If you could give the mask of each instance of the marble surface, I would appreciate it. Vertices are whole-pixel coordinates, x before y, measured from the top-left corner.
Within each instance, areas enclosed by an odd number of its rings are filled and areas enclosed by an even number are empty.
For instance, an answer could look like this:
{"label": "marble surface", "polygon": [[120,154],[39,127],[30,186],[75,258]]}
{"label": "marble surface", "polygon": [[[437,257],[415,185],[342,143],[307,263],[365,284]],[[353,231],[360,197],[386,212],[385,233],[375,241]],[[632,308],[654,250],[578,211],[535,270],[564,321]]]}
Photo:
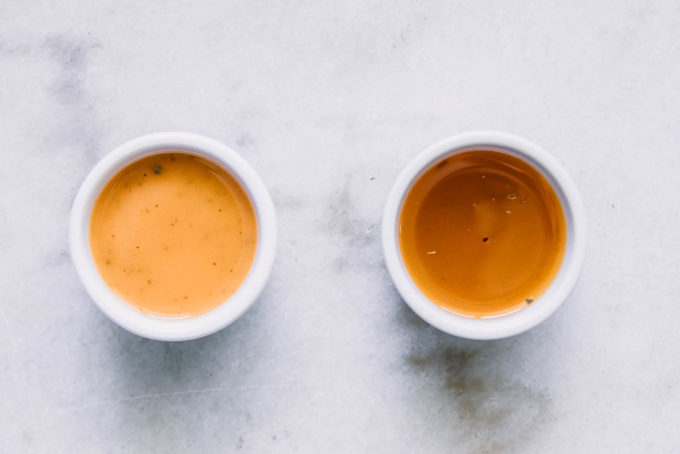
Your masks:
{"label": "marble surface", "polygon": [[[0,452],[184,452],[571,453],[575,452],[668,453],[680,451],[680,278],[680,127],[680,8],[676,1],[522,2],[485,1],[119,2],[1,0],[0,5],[0,277]],[[77,278],[67,250],[68,213],[78,186],[95,162],[123,141],[159,130],[185,130],[213,136],[237,149],[257,169],[272,193],[279,219],[280,248],[271,279],[257,305],[235,324],[209,338],[183,343],[159,343],[130,335],[107,320],[91,302]],[[395,176],[411,157],[435,140],[470,129],[499,129],[522,135],[546,147],[569,169],[583,194],[589,215],[589,250],[581,280],[569,300],[551,319],[528,333],[503,341],[475,342],[453,338],[426,325],[400,300],[384,268],[379,236],[382,207]]]}

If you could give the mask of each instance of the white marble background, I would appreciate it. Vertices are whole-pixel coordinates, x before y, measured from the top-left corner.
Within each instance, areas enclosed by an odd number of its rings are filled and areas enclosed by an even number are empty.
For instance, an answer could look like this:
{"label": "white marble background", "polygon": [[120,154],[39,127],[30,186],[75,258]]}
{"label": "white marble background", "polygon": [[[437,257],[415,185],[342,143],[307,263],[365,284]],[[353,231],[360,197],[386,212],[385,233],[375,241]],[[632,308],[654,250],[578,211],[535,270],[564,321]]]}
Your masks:
{"label": "white marble background", "polygon": [[[577,452],[680,453],[680,233],[680,7],[677,1],[317,1],[279,2],[166,1],[122,2],[0,0],[0,395],[0,452],[180,452],[573,453]],[[174,344],[143,340],[111,324],[91,302],[76,277],[67,249],[68,212],[78,186],[95,162],[123,141],[158,130],[184,130],[210,135],[236,148],[257,169],[271,191],[279,216],[280,250],[269,285],[255,307],[233,326],[202,340]],[[382,208],[393,179],[412,156],[437,139],[470,129],[500,129],[523,135],[550,150],[571,172],[583,194],[589,214],[589,251],[580,284],[562,309],[534,331],[506,340],[482,343],[456,339],[427,326],[400,300],[384,269],[378,231]]]}

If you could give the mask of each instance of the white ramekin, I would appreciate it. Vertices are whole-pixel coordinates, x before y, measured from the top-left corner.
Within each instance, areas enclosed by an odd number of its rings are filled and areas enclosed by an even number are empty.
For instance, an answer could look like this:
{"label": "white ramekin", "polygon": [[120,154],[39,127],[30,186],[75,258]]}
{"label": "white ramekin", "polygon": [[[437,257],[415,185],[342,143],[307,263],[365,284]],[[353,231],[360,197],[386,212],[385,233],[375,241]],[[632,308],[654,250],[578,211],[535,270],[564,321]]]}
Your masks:
{"label": "white ramekin", "polygon": [[[151,339],[169,341],[189,340],[205,336],[220,330],[238,319],[254,302],[262,291],[270,273],[275,258],[277,234],[274,206],[265,185],[248,163],[238,154],[220,142],[203,136],[181,132],[161,132],[140,137],[127,142],[106,155],[92,170],[82,184],[76,197],[71,212],[69,236],[71,257],[81,281],[94,302],[111,320],[132,333]],[[255,256],[247,277],[235,294],[217,308],[200,316],[183,319],[174,319],[145,315],[116,296],[103,281],[94,263],[89,244],[89,222],[94,203],[103,188],[117,172],[131,163],[145,157],[168,151],[183,152],[203,157],[226,169],[239,181],[249,196],[256,214],[258,234]]]}
{"label": "white ramekin", "polygon": [[[397,289],[408,305],[425,321],[444,332],[461,337],[484,340],[508,337],[525,331],[537,325],[550,316],[567,298],[577,281],[584,259],[586,248],[586,232],[585,209],[578,191],[570,176],[555,158],[540,147],[518,136],[494,131],[475,131],[454,136],[434,144],[424,150],[411,161],[397,178],[388,197],[382,222],[382,238],[386,265]],[[567,224],[567,242],[564,256],[559,272],[546,292],[530,305],[525,308],[507,315],[491,318],[468,318],[446,311],[428,299],[416,286],[406,270],[400,251],[398,232],[398,222],[404,198],[417,178],[433,164],[441,159],[462,152],[476,149],[493,150],[511,154],[532,165],[549,181],[561,202]]]}

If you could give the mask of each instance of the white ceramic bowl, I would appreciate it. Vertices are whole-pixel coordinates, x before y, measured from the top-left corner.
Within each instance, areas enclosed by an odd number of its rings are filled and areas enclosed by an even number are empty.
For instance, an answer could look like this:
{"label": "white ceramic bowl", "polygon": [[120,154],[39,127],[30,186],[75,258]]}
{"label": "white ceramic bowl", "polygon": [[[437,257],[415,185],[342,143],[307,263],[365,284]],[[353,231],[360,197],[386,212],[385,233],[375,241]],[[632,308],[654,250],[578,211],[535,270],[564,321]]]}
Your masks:
{"label": "white ceramic bowl", "polygon": [[[523,332],[537,325],[550,316],[566,299],[575,285],[583,263],[586,247],[586,233],[585,210],[577,188],[566,171],[555,158],[540,147],[522,138],[510,134],[492,131],[477,131],[457,135],[434,144],[427,148],[414,158],[399,175],[388,197],[383,219],[382,230],[383,248],[387,267],[397,289],[409,306],[425,321],[441,330],[456,336],[480,340],[504,338]],[[559,272],[546,292],[532,304],[523,309],[500,317],[476,319],[463,317],[447,311],[430,301],[416,286],[407,272],[401,256],[398,235],[398,223],[403,201],[415,180],[434,163],[448,156],[475,149],[495,150],[513,155],[529,163],[541,173],[553,187],[562,205],[567,224],[567,242],[564,256]]]}
{"label": "white ceramic bowl", "polygon": [[[276,246],[276,221],[273,203],[263,182],[246,161],[234,151],[218,141],[199,135],[180,132],[161,132],[140,137],[121,145],[103,158],[92,170],[84,181],[75,199],[71,214],[69,235],[71,256],[79,276],[91,298],[108,317],[126,330],[150,339],[173,341],[194,339],[214,333],[235,321],[253,304],[261,292],[268,278],[274,261]],[[145,157],[168,151],[183,152],[203,157],[226,169],[239,181],[249,196],[256,215],[258,231],[258,239],[254,259],[247,277],[235,294],[217,308],[200,316],[183,319],[173,319],[146,315],[120,299],[109,289],[98,272],[93,260],[89,244],[89,222],[94,203],[103,188],[117,172],[131,163]]]}

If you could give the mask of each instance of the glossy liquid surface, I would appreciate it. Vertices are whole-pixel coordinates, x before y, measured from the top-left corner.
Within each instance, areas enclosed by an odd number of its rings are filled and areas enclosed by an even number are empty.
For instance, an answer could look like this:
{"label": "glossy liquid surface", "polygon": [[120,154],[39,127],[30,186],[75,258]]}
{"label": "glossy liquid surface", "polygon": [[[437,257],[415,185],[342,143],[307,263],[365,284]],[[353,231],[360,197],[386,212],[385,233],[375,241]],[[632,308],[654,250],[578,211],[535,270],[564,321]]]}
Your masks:
{"label": "glossy liquid surface", "polygon": [[495,151],[475,150],[454,155],[433,165],[418,178],[405,198],[400,215],[399,234],[400,248],[407,270],[417,287],[433,302],[455,313],[473,317],[493,316],[508,313],[534,303],[549,286],[559,270],[566,245],[566,223],[559,199],[546,179],[529,164],[511,155]]}
{"label": "glossy liquid surface", "polygon": [[96,266],[103,279],[114,293],[142,312],[161,316],[182,318],[203,314],[225,302],[245,280],[254,258],[257,241],[257,224],[252,204],[239,182],[223,169],[202,158],[180,153],[164,153],[142,159],[121,170],[104,188],[95,203],[90,221],[90,246]]}

